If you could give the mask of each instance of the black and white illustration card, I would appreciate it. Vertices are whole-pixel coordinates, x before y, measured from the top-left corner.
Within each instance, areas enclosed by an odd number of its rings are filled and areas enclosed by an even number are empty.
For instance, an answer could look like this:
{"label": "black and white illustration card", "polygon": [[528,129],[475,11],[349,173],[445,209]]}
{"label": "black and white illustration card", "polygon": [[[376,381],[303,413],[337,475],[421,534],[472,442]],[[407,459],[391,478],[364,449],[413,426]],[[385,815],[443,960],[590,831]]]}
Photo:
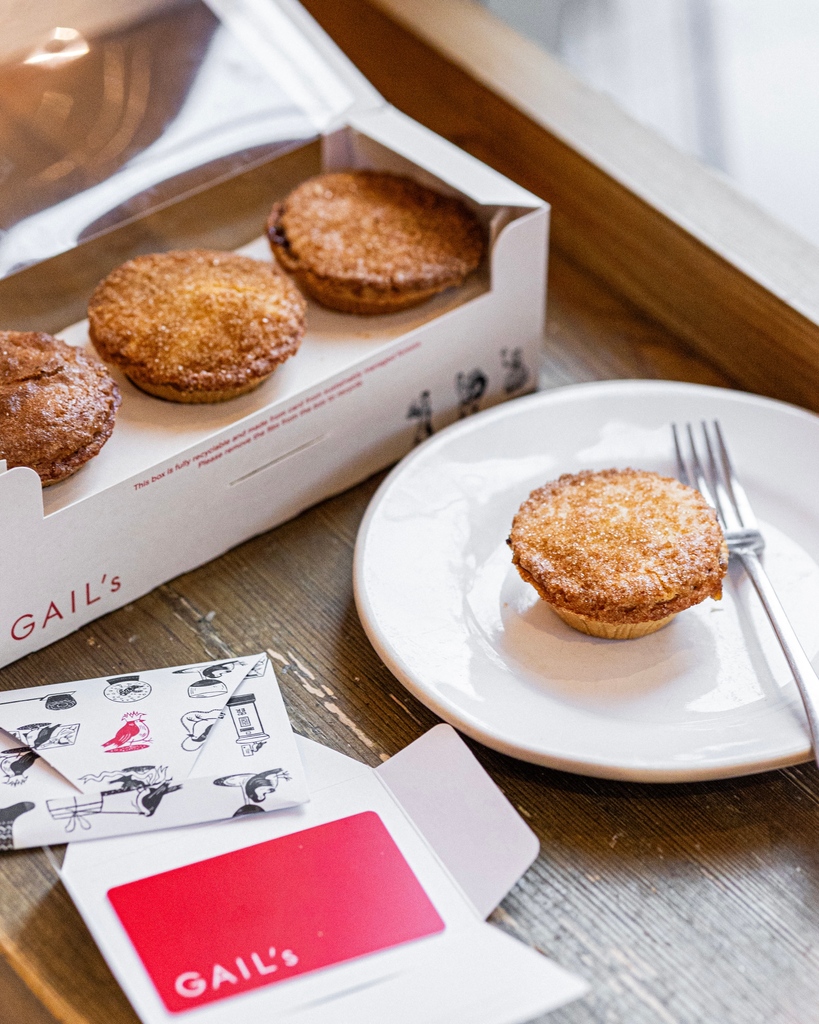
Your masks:
{"label": "black and white illustration card", "polygon": [[0,850],[152,830],[259,813],[306,802],[308,793],[297,749],[272,666],[266,654],[0,693]]}

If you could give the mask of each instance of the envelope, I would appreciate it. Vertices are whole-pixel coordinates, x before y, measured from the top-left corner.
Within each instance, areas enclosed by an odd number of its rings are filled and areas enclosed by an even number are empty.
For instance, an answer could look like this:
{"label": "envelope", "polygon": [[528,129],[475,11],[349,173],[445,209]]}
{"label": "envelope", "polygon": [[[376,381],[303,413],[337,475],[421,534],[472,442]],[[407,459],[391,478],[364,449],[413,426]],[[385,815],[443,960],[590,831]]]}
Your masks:
{"label": "envelope", "polygon": [[264,653],[249,656],[0,693],[0,850],[63,843],[249,815],[300,804],[309,798],[304,773],[271,662]]}
{"label": "envelope", "polygon": [[311,803],[242,821],[70,846],[62,867],[62,879],[113,972],[144,1024],[194,1020],[203,1024],[233,1024],[237,1021],[299,1020],[299,1024],[362,1024],[385,1021],[395,1024],[512,1024],[530,1020],[585,993],[586,983],[483,920],[536,857],[539,842],[451,727],[440,724],[375,770],[309,740],[297,737],[311,792]]}

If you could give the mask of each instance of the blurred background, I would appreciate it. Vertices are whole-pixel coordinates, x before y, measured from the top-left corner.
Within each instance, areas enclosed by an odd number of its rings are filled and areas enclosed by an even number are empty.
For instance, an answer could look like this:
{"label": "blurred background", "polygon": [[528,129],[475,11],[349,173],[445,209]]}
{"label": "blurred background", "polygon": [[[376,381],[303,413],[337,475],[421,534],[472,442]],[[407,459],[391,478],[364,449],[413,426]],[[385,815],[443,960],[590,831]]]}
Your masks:
{"label": "blurred background", "polygon": [[783,223],[819,245],[819,11],[818,0],[480,0],[486,8],[564,62],[584,83],[610,96],[635,119],[652,128],[677,147],[703,161]]}

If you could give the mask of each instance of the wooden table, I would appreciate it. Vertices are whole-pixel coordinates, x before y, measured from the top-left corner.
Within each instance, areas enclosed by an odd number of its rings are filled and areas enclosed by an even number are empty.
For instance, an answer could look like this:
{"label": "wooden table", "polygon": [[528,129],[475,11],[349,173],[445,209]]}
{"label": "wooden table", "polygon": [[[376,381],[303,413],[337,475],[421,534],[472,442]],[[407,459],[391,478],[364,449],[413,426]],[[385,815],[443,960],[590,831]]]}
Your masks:
{"label": "wooden table", "polygon": [[[492,916],[493,923],[591,981],[591,995],[547,1018],[555,1024],[656,1024],[819,1021],[819,778],[813,764],[733,781],[685,785],[653,786],[600,781],[530,766],[472,744],[475,754],[541,838],[541,857]],[[351,565],[356,529],[380,478],[374,478],[0,672],[0,688],[13,688],[267,650],[274,661],[295,730],[372,765],[393,754],[436,722],[435,717],[408,694],[381,664],[363,633],[352,598]],[[24,851],[0,856],[0,1023],[124,1024],[136,1020],[43,851]],[[733,382],[556,246],[551,261],[549,318],[542,373],[543,388],[608,378],[656,377],[732,386]],[[460,141],[470,147],[470,111],[464,110]],[[308,4],[320,18],[331,7],[329,0]],[[451,111],[452,135],[458,136],[458,111]]]}

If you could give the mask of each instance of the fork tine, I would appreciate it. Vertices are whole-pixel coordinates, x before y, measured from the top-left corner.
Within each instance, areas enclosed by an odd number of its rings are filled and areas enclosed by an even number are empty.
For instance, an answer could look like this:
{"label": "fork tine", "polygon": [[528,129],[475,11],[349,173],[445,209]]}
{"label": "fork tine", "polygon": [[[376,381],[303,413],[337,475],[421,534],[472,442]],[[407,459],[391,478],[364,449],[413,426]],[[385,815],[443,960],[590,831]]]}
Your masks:
{"label": "fork tine", "polygon": [[678,477],[682,483],[688,486],[693,486],[691,480],[685,460],[683,456],[679,437],[676,423],[672,423],[671,426],[677,463]]}
{"label": "fork tine", "polygon": [[695,442],[691,424],[687,423],[686,428],[691,455],[691,463],[693,474],[694,486],[699,490],[706,502],[720,514],[719,505],[709,485]]}
{"label": "fork tine", "polygon": [[715,454],[715,443],[713,445],[707,422],[702,421],[701,428],[708,455],[710,473],[714,488],[718,512],[726,530],[737,530],[742,529],[743,525],[730,488],[728,471],[718,463]]}
{"label": "fork tine", "polygon": [[757,529],[757,521],[746,493],[737,476],[729,456],[720,425],[718,420],[714,420],[713,425],[715,430],[720,456],[723,466],[724,472],[736,511],[742,526],[746,528]]}

